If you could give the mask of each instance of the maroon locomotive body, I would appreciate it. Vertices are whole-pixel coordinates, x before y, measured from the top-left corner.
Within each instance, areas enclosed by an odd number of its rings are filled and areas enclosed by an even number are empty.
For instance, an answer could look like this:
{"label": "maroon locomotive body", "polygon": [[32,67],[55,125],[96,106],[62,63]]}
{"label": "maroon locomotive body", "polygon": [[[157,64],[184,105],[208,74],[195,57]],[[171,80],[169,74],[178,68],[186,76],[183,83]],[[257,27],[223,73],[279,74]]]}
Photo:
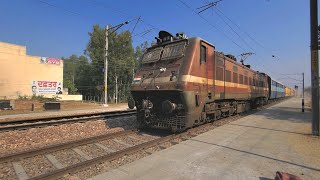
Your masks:
{"label": "maroon locomotive body", "polygon": [[267,103],[269,92],[267,79],[268,75],[253,70],[246,66],[237,62],[233,56],[228,55],[215,51],[215,46],[200,38],[188,38],[183,34],[178,33],[175,37],[164,31],[160,31],[157,43],[147,49],[141,61],[141,66],[137,71],[131,87],[132,98],[129,102],[129,107],[132,108],[136,107],[138,120],[141,125],[149,127],[169,129],[173,131],[182,131],[188,128],[238,113],[245,112],[253,106]]}

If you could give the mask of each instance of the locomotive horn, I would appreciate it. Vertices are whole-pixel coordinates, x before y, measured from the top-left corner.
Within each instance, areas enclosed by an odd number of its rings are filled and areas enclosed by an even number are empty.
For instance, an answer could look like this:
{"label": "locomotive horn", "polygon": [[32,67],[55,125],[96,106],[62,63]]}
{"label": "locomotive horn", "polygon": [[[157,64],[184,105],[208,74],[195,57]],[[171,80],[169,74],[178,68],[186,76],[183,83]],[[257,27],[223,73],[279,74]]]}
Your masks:
{"label": "locomotive horn", "polygon": [[169,101],[170,100],[166,100],[162,102],[162,108],[163,112],[164,112],[168,114],[173,112],[177,107],[177,106],[176,104]]}

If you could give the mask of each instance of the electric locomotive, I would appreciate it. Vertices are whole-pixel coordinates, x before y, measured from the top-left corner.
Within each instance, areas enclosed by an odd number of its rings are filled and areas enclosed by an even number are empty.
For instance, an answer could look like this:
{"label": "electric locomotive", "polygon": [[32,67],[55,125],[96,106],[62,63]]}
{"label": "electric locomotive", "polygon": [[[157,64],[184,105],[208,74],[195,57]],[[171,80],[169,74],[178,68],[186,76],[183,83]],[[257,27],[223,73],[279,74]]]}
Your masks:
{"label": "electric locomotive", "polygon": [[141,126],[155,128],[168,129],[172,131],[182,131],[188,128],[218,119],[247,111],[254,106],[262,105],[267,103],[270,95],[268,80],[270,81],[270,77],[266,74],[252,70],[249,65],[245,65],[237,62],[235,57],[231,55],[225,55],[221,52],[217,52],[214,45],[198,37],[188,38],[184,33],[178,33],[174,36],[166,31],[160,31],[155,43],[149,48],[145,52],[141,61],[141,65],[135,75],[131,88],[132,98],[128,100],[129,109],[136,107],[138,120]]}

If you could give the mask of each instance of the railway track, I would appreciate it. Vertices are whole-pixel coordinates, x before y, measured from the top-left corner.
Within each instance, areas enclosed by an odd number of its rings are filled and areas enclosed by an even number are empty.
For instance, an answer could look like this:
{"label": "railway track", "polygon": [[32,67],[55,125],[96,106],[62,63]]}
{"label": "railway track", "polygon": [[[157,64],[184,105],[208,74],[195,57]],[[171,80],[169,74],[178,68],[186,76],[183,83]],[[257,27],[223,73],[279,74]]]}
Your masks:
{"label": "railway track", "polygon": [[54,117],[48,117],[32,119],[24,119],[18,120],[4,121],[0,122],[0,132],[6,131],[17,130],[23,130],[31,128],[42,127],[56,125],[70,123],[84,122],[89,121],[98,120],[106,118],[111,118],[125,116],[135,115],[137,111],[133,110],[127,110],[125,111],[117,111],[111,112],[97,113],[87,114],[77,115],[73,115]]}
{"label": "railway track", "polygon": [[[53,145],[12,154],[0,157],[0,171],[2,165],[11,170],[12,173],[6,177],[0,177],[6,179],[75,179],[79,178],[82,179],[89,178],[93,176],[141,158],[174,145],[222,125],[227,124],[244,116],[257,112],[258,110],[254,110],[249,113],[225,118],[190,129],[188,131],[178,134],[172,134],[161,136],[156,135],[134,130],[123,131],[115,133],[83,139],[66,143]],[[263,109],[269,107],[279,102],[278,100],[261,108]],[[80,157],[79,161],[74,160],[76,156]]]}
{"label": "railway track", "polygon": [[[148,131],[141,132],[134,130],[123,131],[115,133],[84,139],[76,141],[39,148],[7,155],[0,158],[0,165],[5,163],[12,168],[15,173],[16,179],[56,179],[61,178],[66,179],[70,179],[79,177],[84,178],[88,178],[91,176],[85,177],[88,174],[92,175],[90,171],[94,171],[97,169],[101,169],[101,162],[105,167],[106,163],[108,167],[115,168],[158,151],[162,150],[203,133],[209,130],[223,125],[240,118],[240,116],[235,116],[226,118],[190,129],[188,131],[178,134],[162,134],[162,136],[155,135],[155,133],[150,134]],[[61,156],[65,151],[82,156],[82,160],[78,162],[74,163],[58,162],[61,160],[63,161]],[[84,152],[83,147],[86,146],[93,146],[96,148],[103,149],[104,152],[97,155],[94,150]],[[44,163],[43,161],[47,161],[51,164],[51,168],[41,169]],[[35,163],[40,165],[28,170],[28,166]],[[94,175],[104,172],[103,171],[94,173]],[[42,159],[38,160],[41,155]],[[12,179],[12,177],[8,177],[8,179]],[[37,168],[39,170],[33,170]]]}

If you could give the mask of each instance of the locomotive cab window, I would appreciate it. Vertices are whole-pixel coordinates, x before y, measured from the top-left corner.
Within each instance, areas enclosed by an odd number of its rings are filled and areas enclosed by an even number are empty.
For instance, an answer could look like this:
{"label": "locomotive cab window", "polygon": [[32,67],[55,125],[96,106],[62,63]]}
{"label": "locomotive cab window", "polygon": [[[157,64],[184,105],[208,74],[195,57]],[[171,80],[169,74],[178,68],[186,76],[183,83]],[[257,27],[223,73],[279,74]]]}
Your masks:
{"label": "locomotive cab window", "polygon": [[207,50],[206,46],[202,45],[201,44],[200,57],[200,64],[202,64],[206,63],[206,60]]}

